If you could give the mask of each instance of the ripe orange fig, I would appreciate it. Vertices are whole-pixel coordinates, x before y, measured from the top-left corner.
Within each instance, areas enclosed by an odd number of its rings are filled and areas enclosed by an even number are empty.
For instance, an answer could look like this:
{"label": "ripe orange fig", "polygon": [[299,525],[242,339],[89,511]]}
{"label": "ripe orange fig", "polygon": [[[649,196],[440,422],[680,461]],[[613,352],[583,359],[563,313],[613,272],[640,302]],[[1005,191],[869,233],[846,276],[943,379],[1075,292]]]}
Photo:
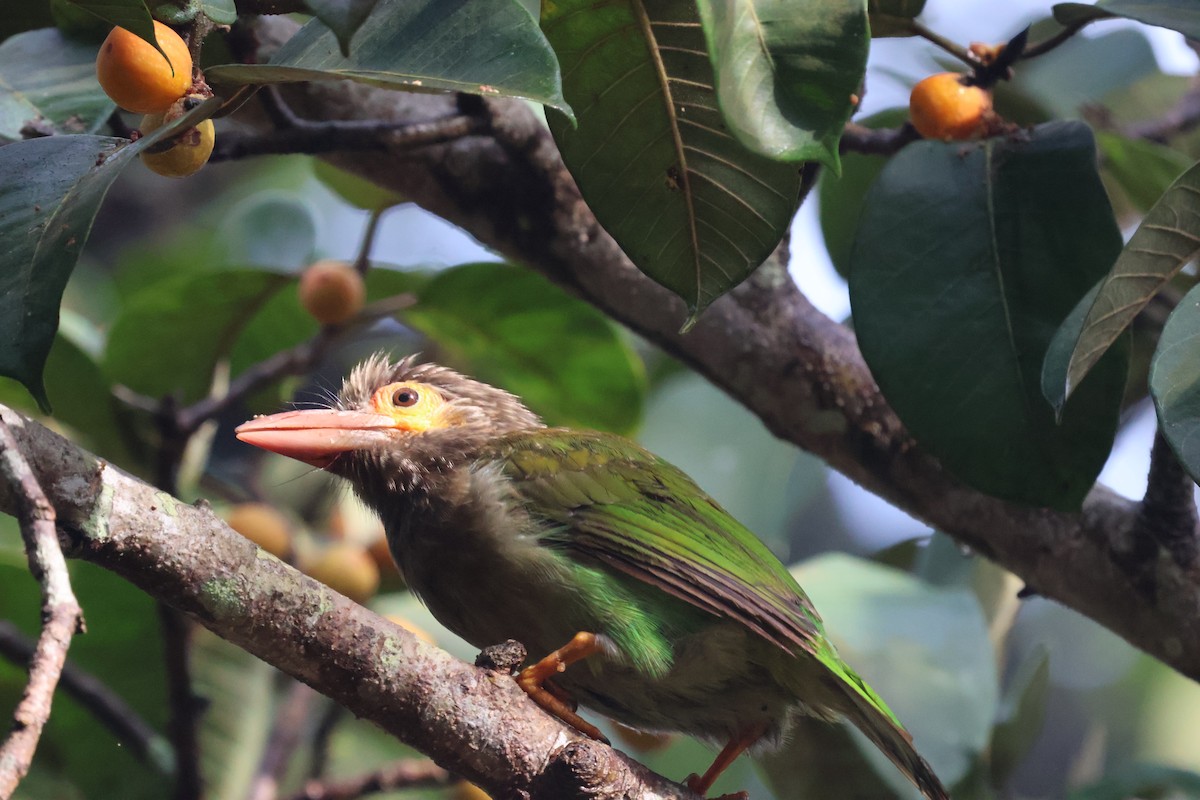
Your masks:
{"label": "ripe orange fig", "polygon": [[302,306],[321,324],[341,324],[355,316],[362,309],[365,299],[365,287],[362,276],[348,263],[335,260],[323,260],[310,265],[301,276],[299,287],[299,296]]}
{"label": "ripe orange fig", "polygon": [[412,622],[406,618],[396,614],[389,614],[384,617],[395,624],[403,628],[420,640],[432,645],[438,644],[432,634]]}
{"label": "ripe orange fig", "polygon": [[[154,172],[163,176],[178,178],[190,176],[201,169],[209,160],[215,143],[215,130],[212,120],[206,119],[164,142],[158,143],[140,154],[143,163]],[[188,110],[187,106],[191,98],[184,97],[173,104],[165,113],[145,115],[139,125],[140,132],[145,135],[179,118]]]}
{"label": "ripe orange fig", "polygon": [[102,44],[96,62],[97,79],[107,95],[121,108],[143,114],[163,113],[192,87],[192,59],[186,43],[171,28],[156,20],[154,24],[155,37],[167,58],[147,42],[129,31],[119,27],[112,30]]}
{"label": "ripe orange fig", "polygon": [[917,130],[925,138],[958,141],[972,139],[986,134],[987,126],[992,117],[992,97],[989,91],[965,82],[965,76],[953,73],[939,73],[926,78],[915,85],[910,96],[910,119]]}
{"label": "ripe orange fig", "polygon": [[235,505],[225,516],[227,524],[243,536],[254,542],[264,550],[281,559],[286,558],[290,553],[292,548],[289,522],[282,513],[268,504],[255,502]]}
{"label": "ripe orange fig", "polygon": [[370,600],[378,590],[380,578],[378,569],[374,561],[363,547],[349,542],[338,542],[325,549],[316,559],[302,568],[308,575],[358,603],[364,604]]}

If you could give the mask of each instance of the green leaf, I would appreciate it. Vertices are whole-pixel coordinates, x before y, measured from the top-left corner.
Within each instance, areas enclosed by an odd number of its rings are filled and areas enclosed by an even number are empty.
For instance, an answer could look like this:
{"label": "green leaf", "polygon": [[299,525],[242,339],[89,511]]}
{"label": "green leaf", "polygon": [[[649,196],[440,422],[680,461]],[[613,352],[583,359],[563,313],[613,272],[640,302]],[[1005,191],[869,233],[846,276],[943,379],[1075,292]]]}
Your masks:
{"label": "green leaf", "polygon": [[1154,400],[1163,434],[1187,471],[1195,479],[1200,480],[1200,408],[1200,285],[1189,291],[1168,319],[1160,338],[1150,369],[1150,391]]}
{"label": "green leaf", "polygon": [[1106,94],[1131,84],[1145,76],[1158,73],[1158,63],[1149,40],[1140,29],[1114,30],[1097,36],[1074,36],[1068,42],[1037,58],[1020,62],[1011,86],[1056,117],[1079,117],[1083,107],[1100,101]]}
{"label": "green leaf", "polygon": [[154,16],[170,25],[179,26],[193,23],[198,15],[203,15],[218,25],[231,25],[238,19],[234,0],[181,0],[166,0],[154,7]]}
{"label": "green leaf", "polygon": [[336,36],[342,55],[349,58],[351,52],[351,41],[355,33],[364,23],[380,0],[306,0],[307,5],[317,19],[321,20]]}
{"label": "green leaf", "polygon": [[114,26],[123,28],[133,33],[162,52],[155,35],[152,16],[143,0],[70,0],[71,3],[90,12]]}
{"label": "green leaf", "polygon": [[192,402],[206,395],[210,387],[213,370],[218,360],[227,353],[244,325],[256,309],[293,279],[272,271],[252,269],[227,269],[190,275],[154,283],[128,300],[110,332],[104,367],[111,380],[150,397],[178,394],[183,402]]}
{"label": "green leaf", "polygon": [[[137,466],[122,436],[123,425],[119,417],[120,410],[111,393],[111,387],[99,366],[92,343],[100,339],[100,334],[82,317],[64,308],[61,315],[60,326],[47,359],[44,376],[47,393],[54,403],[56,420],[72,427],[78,434],[78,441],[94,453],[126,469],[134,470]],[[0,381],[0,403],[33,413],[37,408],[31,397],[14,382]]]}
{"label": "green leaf", "polygon": [[1047,398],[1057,408],[1073,394],[1083,379],[1156,293],[1186,264],[1200,254],[1200,217],[1195,212],[1196,197],[1200,195],[1200,165],[1196,165],[1179,177],[1153,207],[1113,263],[1083,321],[1068,360],[1054,364],[1054,371],[1046,376]]}
{"label": "green leaf", "polygon": [[295,198],[293,193],[272,189],[259,192],[237,203],[221,223],[221,237],[226,247],[227,261],[277,269],[281,271],[296,271],[311,263],[316,246],[316,219],[310,203]]}
{"label": "green leaf", "polygon": [[785,161],[819,161],[839,172],[838,145],[844,125],[854,109],[865,69],[870,37],[864,0],[699,0],[698,5],[709,53],[715,72],[717,94],[726,124],[743,145],[770,158]]}
{"label": "green leaf", "polygon": [[867,4],[870,26],[870,33],[872,38],[914,36],[911,21],[923,11],[926,0],[868,0]]}
{"label": "green leaf", "polygon": [[131,144],[123,139],[86,135],[43,137],[0,146],[0,339],[7,343],[0,354],[0,376],[13,377],[25,385],[43,410],[50,411],[42,374],[58,323],[58,311],[64,289],[90,231],[97,211],[112,181],[139,152],[212,113],[219,101],[214,97],[178,120]]}
{"label": "green leaf", "polygon": [[[44,133],[93,133],[105,123],[115,107],[100,87],[95,76],[96,47],[68,39],[55,28],[25,32],[0,43],[0,139],[18,140],[22,138],[21,130],[29,123],[37,123],[39,128],[50,126]],[[37,69],[31,69],[30,64],[37,64]]]}
{"label": "green leaf", "polygon": [[1068,800],[1126,800],[1130,798],[1161,798],[1172,800],[1185,800],[1189,798],[1200,798],[1200,774],[1170,766],[1153,764],[1130,764],[1108,775],[1094,784],[1075,790],[1068,796]]}
{"label": "green leaf", "polygon": [[541,22],[562,63],[565,95],[579,116],[577,129],[552,114],[549,124],[567,165],[592,211],[640,270],[684,299],[694,316],[743,280],[768,257],[786,232],[796,206],[800,177],[796,166],[774,162],[748,150],[731,135],[718,108],[713,71],[695,6],[690,0],[638,0],[597,6],[588,0],[545,3]]}
{"label": "green leaf", "polygon": [[1056,20],[1065,25],[1107,18],[1125,18],[1177,31],[1192,39],[1200,39],[1200,12],[1194,0],[1099,0],[1094,6],[1081,3],[1061,3],[1053,6],[1053,13]]}
{"label": "green leaf", "polygon": [[1192,160],[1179,151],[1152,141],[1126,138],[1114,133],[1100,131],[1095,135],[1102,157],[1102,170],[1115,180],[1129,201],[1140,211],[1145,213],[1155,204],[1174,181],[1192,165]]}
{"label": "green leaf", "polygon": [[[819,220],[827,251],[836,270],[844,277],[848,277],[850,255],[857,233],[863,203],[868,189],[889,161],[885,156],[851,152],[843,155],[841,176],[836,175],[829,171],[823,171],[818,182]],[[908,119],[908,108],[887,109],[858,122],[869,128],[899,127]]]}
{"label": "green leaf", "polygon": [[[831,639],[853,668],[880,694],[912,734],[915,746],[947,786],[964,776],[977,755],[987,746],[998,702],[995,657],[985,620],[974,595],[968,588],[936,588],[907,574],[869,561],[837,553],[812,559],[791,570],[824,618]],[[865,755],[893,788],[908,790],[907,782],[874,746],[856,736]],[[823,749],[806,754],[794,745],[785,745],[772,759],[803,761],[828,757]],[[839,792],[816,792],[810,796],[841,796]],[[780,797],[800,796],[781,792]]]}
{"label": "green leaf", "polygon": [[630,432],[640,419],[645,390],[645,378],[638,357],[616,329],[597,310],[573,298],[533,272],[502,264],[483,263],[460,266],[440,273],[421,290],[419,304],[403,315],[403,320],[436,341],[441,357],[482,381],[498,383],[515,393],[552,424]]}
{"label": "green leaf", "polygon": [[202,628],[195,631],[191,653],[193,689],[206,704],[199,731],[202,771],[205,778],[206,795],[215,798],[240,798],[248,796],[264,748],[270,733],[274,707],[274,668]]}
{"label": "green leaf", "polygon": [[41,377],[58,322],[58,310],[63,290],[91,228],[95,213],[113,180],[135,152],[123,139],[82,135],[30,139],[0,147],[0,253],[4,254],[0,267],[0,337],[7,345],[0,353],[0,375],[12,377],[24,384],[45,411],[50,408]]}
{"label": "green leaf", "polygon": [[1050,680],[1049,652],[1039,644],[1020,664],[1006,689],[1000,705],[997,723],[992,731],[990,752],[992,785],[1003,786],[1035,743],[1044,723]]}
{"label": "green leaf", "polygon": [[850,290],[855,326],[862,352],[885,396],[913,435],[955,475],[980,490],[1008,500],[1063,509],[1077,508],[1103,465],[1114,437],[1125,372],[1125,354],[1118,351],[1065,409],[1061,426],[1040,392],[1041,366],[1056,327],[1111,264],[1122,242],[1095,167],[1095,153],[1090,131],[1080,123],[1054,123],[1034,128],[1026,138],[990,139],[976,145],[916,142],[894,157],[870,189],[851,261]]}
{"label": "green leaf", "polygon": [[358,35],[353,55],[343,56],[334,33],[320,20],[311,21],[287,42],[267,65],[223,65],[208,68],[204,73],[210,82],[262,84],[345,79],[393,89],[414,88],[521,97],[572,113],[563,98],[555,56],[533,18],[517,0],[417,0],[380,0]]}
{"label": "green leaf", "polygon": [[399,193],[382,187],[375,183],[348,171],[339,168],[322,159],[313,159],[312,164],[313,174],[324,186],[336,194],[347,203],[361,209],[372,211],[380,211],[405,202],[406,198]]}

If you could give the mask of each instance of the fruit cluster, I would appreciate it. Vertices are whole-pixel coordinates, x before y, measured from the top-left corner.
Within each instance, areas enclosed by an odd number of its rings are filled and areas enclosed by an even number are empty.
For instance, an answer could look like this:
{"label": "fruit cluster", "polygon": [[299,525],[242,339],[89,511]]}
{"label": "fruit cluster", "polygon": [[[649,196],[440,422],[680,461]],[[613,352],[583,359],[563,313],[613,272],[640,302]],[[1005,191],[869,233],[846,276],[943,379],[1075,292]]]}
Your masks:
{"label": "fruit cluster", "polygon": [[[197,100],[189,94],[193,91],[193,61],[187,44],[174,30],[157,20],[153,22],[155,38],[162,52],[132,32],[119,27],[113,29],[102,44],[96,62],[97,79],[105,93],[121,108],[144,115],[138,128],[144,135],[177,119],[193,107]],[[215,140],[215,131],[211,120],[205,120],[174,137],[143,152],[140,158],[153,172],[170,177],[185,177],[198,171],[209,160]]]}

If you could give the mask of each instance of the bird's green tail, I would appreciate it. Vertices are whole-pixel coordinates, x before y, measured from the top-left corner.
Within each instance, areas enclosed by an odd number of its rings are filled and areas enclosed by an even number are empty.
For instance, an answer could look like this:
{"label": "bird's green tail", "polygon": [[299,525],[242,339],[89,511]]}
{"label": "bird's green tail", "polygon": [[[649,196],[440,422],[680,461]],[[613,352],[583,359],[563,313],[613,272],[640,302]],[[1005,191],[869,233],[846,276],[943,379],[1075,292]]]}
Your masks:
{"label": "bird's green tail", "polygon": [[929,800],[949,800],[949,795],[929,765],[916,751],[911,742],[911,736],[895,720],[888,709],[869,687],[859,679],[853,682],[841,681],[840,688],[846,701],[840,712],[872,741]]}

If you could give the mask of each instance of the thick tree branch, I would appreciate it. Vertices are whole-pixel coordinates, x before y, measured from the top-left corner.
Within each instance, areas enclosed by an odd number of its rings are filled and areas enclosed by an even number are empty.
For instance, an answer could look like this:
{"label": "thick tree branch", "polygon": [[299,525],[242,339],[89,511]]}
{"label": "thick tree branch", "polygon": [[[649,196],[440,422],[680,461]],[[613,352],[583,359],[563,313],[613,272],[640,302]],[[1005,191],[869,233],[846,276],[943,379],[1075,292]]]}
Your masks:
{"label": "thick tree branch", "polygon": [[[1137,505],[1099,486],[1090,494],[1081,513],[1070,514],[1009,504],[962,486],[914,444],[879,392],[849,330],[815,310],[782,271],[762,270],[730,295],[714,304],[686,336],[677,332],[686,314],[681,302],[637,271],[589,212],[545,128],[522,103],[494,101],[493,134],[401,154],[340,154],[331,161],[398,192],[472,233],[480,241],[546,275],[691,365],[757,414],[776,435],[814,453],[868,489],[1011,570],[1040,593],[1082,612],[1193,678],[1200,677],[1200,575],[1140,546],[1146,535],[1137,528]],[[289,101],[311,118],[433,119],[450,112],[452,99],[391,93],[358,86],[316,84],[291,88]]]}
{"label": "thick tree branch", "polygon": [[43,728],[49,718],[54,693],[64,666],[71,639],[83,623],[82,611],[73,593],[57,534],[55,507],[41,487],[39,478],[23,455],[8,421],[0,416],[0,491],[10,499],[9,512],[18,517],[31,572],[41,587],[43,628],[28,663],[29,681],[13,713],[14,724],[11,733],[0,746],[0,798],[8,799],[28,772]]}
{"label": "thick tree branch", "polygon": [[[533,704],[508,675],[464,664],[281,562],[231,530],[205,505],[191,507],[111,466],[36,423],[0,405],[0,418],[11,426],[22,451],[58,515],[58,535],[69,543],[68,553],[118,573],[154,597],[181,610],[221,636],[330,697],[433,758],[440,765],[478,784],[498,798],[624,798],[698,800],[696,795],[603,745],[587,741]],[[21,497],[7,487],[0,487],[0,511],[16,512]]]}

